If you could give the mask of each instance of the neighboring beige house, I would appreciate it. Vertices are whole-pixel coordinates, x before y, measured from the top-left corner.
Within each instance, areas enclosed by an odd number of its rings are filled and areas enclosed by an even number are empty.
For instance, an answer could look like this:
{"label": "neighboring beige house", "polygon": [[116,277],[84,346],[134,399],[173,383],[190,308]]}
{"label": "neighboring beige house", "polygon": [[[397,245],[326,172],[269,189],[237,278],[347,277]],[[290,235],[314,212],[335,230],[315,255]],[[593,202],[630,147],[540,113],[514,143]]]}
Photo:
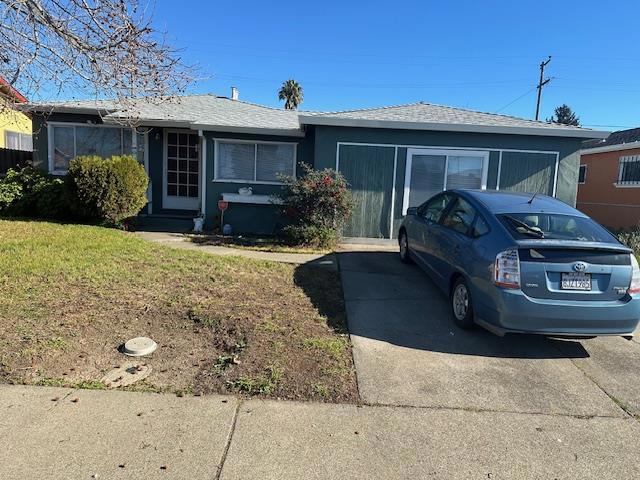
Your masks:
{"label": "neighboring beige house", "polygon": [[614,229],[628,229],[640,225],[640,128],[614,132],[607,139],[584,142],[581,154],[577,200],[577,208],[589,215],[605,226]]}

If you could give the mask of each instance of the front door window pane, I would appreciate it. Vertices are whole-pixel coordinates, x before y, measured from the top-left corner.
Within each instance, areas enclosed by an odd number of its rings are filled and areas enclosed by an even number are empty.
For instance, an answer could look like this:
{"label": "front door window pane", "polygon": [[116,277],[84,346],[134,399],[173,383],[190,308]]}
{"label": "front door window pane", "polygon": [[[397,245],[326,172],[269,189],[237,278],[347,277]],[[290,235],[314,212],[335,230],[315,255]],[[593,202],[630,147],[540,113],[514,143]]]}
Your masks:
{"label": "front door window pane", "polygon": [[172,132],[167,135],[167,195],[171,196],[199,198],[199,173],[198,146],[199,140],[197,134],[176,133]]}

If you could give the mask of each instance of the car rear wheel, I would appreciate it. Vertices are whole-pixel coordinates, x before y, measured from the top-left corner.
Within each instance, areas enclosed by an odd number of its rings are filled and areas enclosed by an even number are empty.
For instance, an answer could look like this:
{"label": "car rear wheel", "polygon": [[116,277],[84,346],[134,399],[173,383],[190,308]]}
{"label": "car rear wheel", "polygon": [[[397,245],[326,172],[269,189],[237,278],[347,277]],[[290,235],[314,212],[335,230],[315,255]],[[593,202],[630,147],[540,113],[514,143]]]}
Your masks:
{"label": "car rear wheel", "polygon": [[471,295],[466,282],[463,278],[458,278],[451,291],[451,305],[454,321],[457,326],[463,329],[469,329],[474,327],[474,317],[471,299]]}
{"label": "car rear wheel", "polygon": [[400,258],[403,263],[409,264],[413,263],[409,253],[409,247],[407,234],[403,231],[400,235],[399,242],[399,250]]}

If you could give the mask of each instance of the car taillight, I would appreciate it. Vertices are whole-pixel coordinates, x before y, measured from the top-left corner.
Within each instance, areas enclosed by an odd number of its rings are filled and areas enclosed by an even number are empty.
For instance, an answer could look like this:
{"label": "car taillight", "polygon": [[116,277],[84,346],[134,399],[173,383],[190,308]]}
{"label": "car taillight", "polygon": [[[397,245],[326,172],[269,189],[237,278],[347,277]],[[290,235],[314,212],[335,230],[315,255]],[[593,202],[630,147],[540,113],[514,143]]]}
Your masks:
{"label": "car taillight", "polygon": [[632,276],[630,286],[626,293],[631,294],[640,294],[640,268],[637,260],[635,256],[631,253]]}
{"label": "car taillight", "polygon": [[511,249],[499,253],[496,257],[495,266],[495,270],[494,283],[498,286],[511,289],[520,289],[520,265],[518,251],[515,249]]}

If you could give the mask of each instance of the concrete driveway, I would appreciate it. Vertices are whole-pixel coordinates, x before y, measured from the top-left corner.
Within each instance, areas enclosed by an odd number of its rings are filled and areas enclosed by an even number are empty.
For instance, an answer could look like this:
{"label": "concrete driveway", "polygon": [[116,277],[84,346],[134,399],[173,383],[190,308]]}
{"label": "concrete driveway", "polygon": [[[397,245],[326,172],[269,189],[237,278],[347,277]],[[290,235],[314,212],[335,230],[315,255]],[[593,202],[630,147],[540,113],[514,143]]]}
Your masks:
{"label": "concrete driveway", "polygon": [[466,410],[579,416],[626,417],[640,414],[640,343],[619,338],[603,338],[581,341],[560,341],[531,336],[509,336],[499,338],[483,330],[465,331],[456,328],[450,316],[447,300],[419,268],[402,264],[393,248],[360,251],[355,247],[339,254],[339,260],[360,393],[364,402],[368,404],[462,409]]}

